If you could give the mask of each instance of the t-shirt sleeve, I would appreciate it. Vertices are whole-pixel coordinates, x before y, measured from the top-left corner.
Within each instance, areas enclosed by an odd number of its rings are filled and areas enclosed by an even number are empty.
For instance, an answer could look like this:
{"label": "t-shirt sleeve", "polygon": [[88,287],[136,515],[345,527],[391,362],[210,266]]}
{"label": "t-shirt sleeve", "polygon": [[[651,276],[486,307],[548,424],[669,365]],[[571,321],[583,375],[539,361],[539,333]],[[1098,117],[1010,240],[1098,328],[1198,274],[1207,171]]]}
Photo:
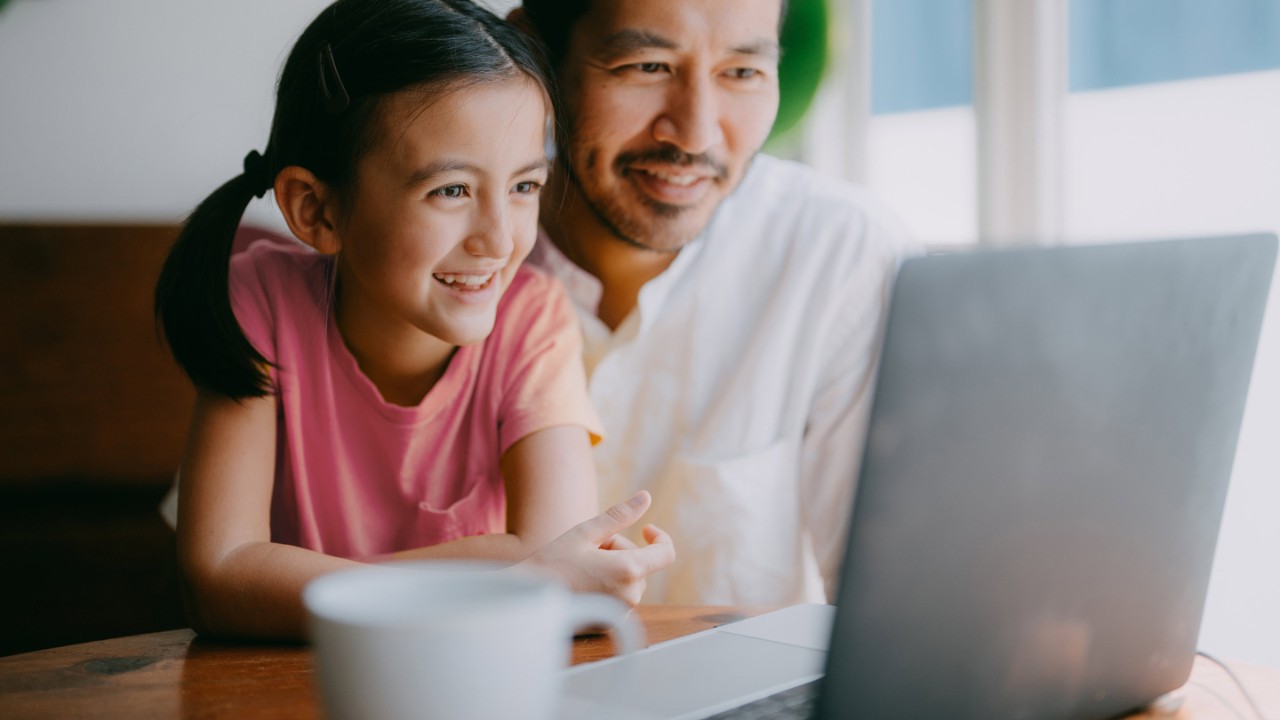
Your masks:
{"label": "t-shirt sleeve", "polygon": [[499,451],[503,453],[519,440],[535,432],[557,426],[574,425],[586,428],[594,445],[603,438],[602,424],[589,398],[582,356],[582,339],[576,316],[565,292],[557,281],[525,268],[508,293],[500,330],[508,356],[502,381],[503,395],[499,405]]}
{"label": "t-shirt sleeve", "polygon": [[[278,356],[275,340],[275,320],[267,288],[271,265],[269,258],[270,242],[258,241],[248,249],[233,256],[229,265],[228,290],[232,310],[245,336],[257,351],[270,363],[276,364]],[[267,367],[272,392],[278,392],[278,379],[274,367]]]}

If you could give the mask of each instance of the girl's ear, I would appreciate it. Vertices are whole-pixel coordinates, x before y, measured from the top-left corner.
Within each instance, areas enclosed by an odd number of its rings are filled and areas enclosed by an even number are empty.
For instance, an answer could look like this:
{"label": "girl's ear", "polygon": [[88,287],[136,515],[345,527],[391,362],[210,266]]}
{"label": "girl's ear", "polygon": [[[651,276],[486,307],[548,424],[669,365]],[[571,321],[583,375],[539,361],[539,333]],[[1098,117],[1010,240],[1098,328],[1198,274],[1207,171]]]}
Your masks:
{"label": "girl's ear", "polygon": [[336,196],[329,186],[308,170],[299,166],[287,166],[277,174],[274,184],[274,191],[276,202],[293,234],[303,242],[323,254],[334,254],[340,249],[341,243],[336,231],[338,210]]}

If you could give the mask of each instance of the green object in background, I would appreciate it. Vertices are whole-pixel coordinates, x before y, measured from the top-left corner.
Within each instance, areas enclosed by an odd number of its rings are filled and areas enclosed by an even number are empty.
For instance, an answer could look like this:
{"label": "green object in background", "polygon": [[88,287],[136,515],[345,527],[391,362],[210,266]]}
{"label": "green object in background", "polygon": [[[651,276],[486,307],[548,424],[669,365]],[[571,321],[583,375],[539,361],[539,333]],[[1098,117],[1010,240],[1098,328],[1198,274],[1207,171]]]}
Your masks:
{"label": "green object in background", "polygon": [[777,118],[770,136],[771,142],[789,132],[803,117],[816,94],[826,66],[829,47],[828,27],[830,19],[826,0],[790,0],[780,39],[783,53],[779,69],[780,101]]}

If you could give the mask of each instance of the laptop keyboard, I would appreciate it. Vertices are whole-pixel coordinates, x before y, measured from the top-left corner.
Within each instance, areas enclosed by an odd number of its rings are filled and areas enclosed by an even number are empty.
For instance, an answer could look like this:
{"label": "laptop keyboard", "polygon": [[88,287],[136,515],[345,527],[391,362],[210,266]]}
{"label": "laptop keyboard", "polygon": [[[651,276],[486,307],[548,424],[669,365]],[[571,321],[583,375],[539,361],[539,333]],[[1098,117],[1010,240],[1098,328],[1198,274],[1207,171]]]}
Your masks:
{"label": "laptop keyboard", "polygon": [[815,713],[819,680],[814,680],[712,716],[707,720],[765,720],[769,719],[788,720],[803,720],[812,717]]}

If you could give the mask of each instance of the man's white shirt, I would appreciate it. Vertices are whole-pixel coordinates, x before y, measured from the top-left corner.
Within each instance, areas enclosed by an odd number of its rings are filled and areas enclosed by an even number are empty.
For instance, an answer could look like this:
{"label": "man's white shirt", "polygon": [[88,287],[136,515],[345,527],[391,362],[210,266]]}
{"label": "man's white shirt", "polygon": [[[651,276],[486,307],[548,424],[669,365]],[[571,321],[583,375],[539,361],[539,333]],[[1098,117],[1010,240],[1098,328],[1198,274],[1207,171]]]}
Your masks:
{"label": "man's white shirt", "polygon": [[875,366],[893,273],[909,245],[901,226],[862,191],[794,163],[758,155],[739,188],[721,206],[705,231],[680,252],[667,270],[641,288],[637,306],[613,332],[596,317],[602,290],[598,280],[573,264],[542,234],[528,260],[562,279],[579,314],[591,396],[604,422],[605,438],[595,449],[603,505],[611,504],[647,488],[655,501],[645,520],[665,529],[675,541],[676,562],[649,579],[646,603],[776,605],[833,599],[873,389]]}

